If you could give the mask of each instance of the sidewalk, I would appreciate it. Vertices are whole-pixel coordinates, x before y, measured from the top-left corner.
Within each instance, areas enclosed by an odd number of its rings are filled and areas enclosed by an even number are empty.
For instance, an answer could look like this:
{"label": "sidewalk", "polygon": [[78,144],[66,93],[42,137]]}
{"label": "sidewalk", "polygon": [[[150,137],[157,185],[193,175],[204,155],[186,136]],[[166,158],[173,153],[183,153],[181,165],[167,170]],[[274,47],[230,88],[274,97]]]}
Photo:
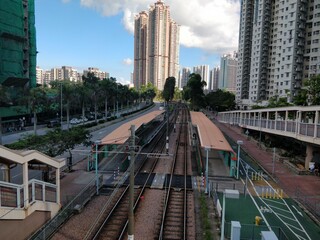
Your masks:
{"label": "sidewalk", "polygon": [[[312,175],[299,175],[289,170],[289,168],[279,161],[275,161],[274,166],[274,172],[273,177],[276,182],[284,191],[288,196],[298,201],[308,208],[308,210],[313,212],[313,214],[318,214],[318,219],[319,217],[320,206],[318,203],[320,195],[319,196],[320,182],[320,177]],[[216,119],[214,122],[219,129],[235,141],[240,140],[244,141],[242,146],[241,144],[241,148],[257,161],[262,168],[269,173],[270,177],[272,175],[273,167],[273,153],[264,151],[258,147],[256,141],[248,140],[246,135],[241,132],[241,128],[237,126],[232,126],[228,124],[218,122]]]}

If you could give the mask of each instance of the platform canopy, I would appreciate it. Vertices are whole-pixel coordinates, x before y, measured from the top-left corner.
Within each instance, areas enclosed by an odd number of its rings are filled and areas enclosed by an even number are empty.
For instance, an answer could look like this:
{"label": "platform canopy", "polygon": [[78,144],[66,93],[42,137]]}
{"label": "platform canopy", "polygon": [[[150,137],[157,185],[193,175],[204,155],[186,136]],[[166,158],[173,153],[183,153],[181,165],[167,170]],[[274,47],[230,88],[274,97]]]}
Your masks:
{"label": "platform canopy", "polygon": [[130,136],[130,129],[132,125],[136,125],[135,126],[136,131],[142,124],[144,124],[148,123],[157,117],[165,111],[162,110],[156,110],[142,116],[126,123],[125,123],[103,138],[101,142],[102,145],[113,144],[124,144]]}
{"label": "platform canopy", "polygon": [[231,152],[234,154],[234,152],[230,145],[220,130],[204,113],[200,112],[196,112],[190,111],[191,116],[192,124],[197,127],[198,132],[200,140],[201,147],[204,148],[209,148],[211,149],[224,151]]}

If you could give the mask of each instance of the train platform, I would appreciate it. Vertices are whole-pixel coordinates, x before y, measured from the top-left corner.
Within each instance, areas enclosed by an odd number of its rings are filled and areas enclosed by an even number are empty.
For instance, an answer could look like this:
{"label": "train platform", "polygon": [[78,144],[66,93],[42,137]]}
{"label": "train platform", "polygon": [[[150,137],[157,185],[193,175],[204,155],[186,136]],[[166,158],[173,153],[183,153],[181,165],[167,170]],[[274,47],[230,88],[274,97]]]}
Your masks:
{"label": "train platform", "polygon": [[213,115],[208,117],[210,117],[219,129],[232,139],[236,143],[238,139],[244,142],[241,147],[251,158],[255,159],[262,169],[269,174],[270,177],[273,178],[277,185],[291,198],[297,200],[304,206],[308,206],[308,210],[314,214],[318,214],[316,221],[320,218],[319,192],[320,186],[320,177],[313,175],[298,175],[277,159],[273,162],[273,152],[269,152],[264,150],[258,146],[256,141],[252,140],[245,135],[240,127],[233,125],[222,123],[215,119]]}

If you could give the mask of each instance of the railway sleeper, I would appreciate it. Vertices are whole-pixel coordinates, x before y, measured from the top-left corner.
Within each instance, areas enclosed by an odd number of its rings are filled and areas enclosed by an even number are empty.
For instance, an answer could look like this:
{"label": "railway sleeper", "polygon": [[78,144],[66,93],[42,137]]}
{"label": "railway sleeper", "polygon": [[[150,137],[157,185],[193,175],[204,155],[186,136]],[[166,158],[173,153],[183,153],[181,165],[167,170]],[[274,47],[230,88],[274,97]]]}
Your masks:
{"label": "railway sleeper", "polygon": [[181,213],[180,215],[168,216],[167,220],[169,223],[171,219],[171,223],[172,221],[176,226],[176,224],[180,224],[181,223],[177,220],[181,220],[182,223],[183,216]]}

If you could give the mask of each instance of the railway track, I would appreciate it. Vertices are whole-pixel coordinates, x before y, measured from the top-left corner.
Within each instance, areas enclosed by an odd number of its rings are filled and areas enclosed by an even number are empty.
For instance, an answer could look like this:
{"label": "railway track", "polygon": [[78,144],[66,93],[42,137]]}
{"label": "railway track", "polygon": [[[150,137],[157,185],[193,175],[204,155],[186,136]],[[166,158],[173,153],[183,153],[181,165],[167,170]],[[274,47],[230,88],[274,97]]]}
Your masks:
{"label": "railway track", "polygon": [[[99,227],[96,226],[92,227],[92,232],[87,234],[86,239],[108,239],[112,240],[117,239],[122,239],[128,225],[129,196],[129,183],[123,191],[123,192],[116,201],[112,203],[113,207],[110,209],[108,209],[109,212],[101,224],[98,221],[96,225],[100,225]],[[143,194],[153,170],[157,163],[157,157],[154,162],[149,161],[146,165],[146,152],[144,152],[149,150],[140,151],[143,159],[144,157],[143,163],[136,168],[135,172],[135,176],[140,172],[143,167],[143,172],[148,172],[148,176],[146,177],[144,182],[141,188],[134,189],[134,210],[139,202],[142,195]],[[162,131],[160,135],[155,138],[155,142],[148,148],[152,148],[152,151],[156,153],[162,152],[165,147],[165,140],[164,131]],[[100,215],[106,215],[105,213]],[[129,169],[130,171],[133,169]]]}
{"label": "railway track", "polygon": [[[173,164],[171,170],[168,188],[167,191],[164,209],[159,235],[159,240],[166,239],[193,239],[196,237],[192,236],[192,231],[188,231],[188,227],[193,220],[188,218],[188,209],[194,209],[187,205],[193,203],[193,192],[187,190],[187,185],[188,165],[190,165],[190,158],[188,158],[188,124],[187,126],[188,119],[188,110],[182,110],[182,115],[180,119],[181,123],[180,122],[179,135],[177,141]],[[172,187],[172,180],[174,175],[182,175],[183,187],[178,189]]]}
{"label": "railway track", "polygon": [[[135,185],[133,201],[134,217],[134,222],[145,219],[141,213],[149,212],[153,220],[143,224],[139,229],[145,228],[149,229],[148,235],[142,236],[151,239],[195,239],[195,229],[190,231],[195,226],[194,213],[194,204],[193,193],[190,189],[190,176],[189,179],[189,187],[187,191],[187,176],[192,175],[191,166],[191,157],[188,140],[188,129],[189,113],[187,108],[183,108],[178,111],[174,111],[175,115],[171,115],[169,119],[169,124],[163,124],[162,128],[150,143],[140,149],[135,158],[136,165],[134,170],[135,174]],[[128,234],[129,214],[129,173],[132,167],[129,168],[110,192],[111,194],[106,203],[100,207],[101,211],[95,219],[86,235],[83,239],[126,239]],[[168,126],[168,132],[171,136],[173,150],[170,150],[170,157],[163,158],[166,153],[166,126]],[[164,179],[163,185],[160,184],[153,189],[150,184],[154,183],[154,179],[159,176]],[[114,158],[118,162],[123,162],[128,155],[122,152],[119,156]],[[148,202],[147,197],[149,200],[151,195],[156,195],[159,197]],[[163,163],[169,171],[163,169]],[[143,210],[151,206],[152,210]],[[155,214],[150,213],[157,209]],[[178,130],[173,133],[173,130]]]}

